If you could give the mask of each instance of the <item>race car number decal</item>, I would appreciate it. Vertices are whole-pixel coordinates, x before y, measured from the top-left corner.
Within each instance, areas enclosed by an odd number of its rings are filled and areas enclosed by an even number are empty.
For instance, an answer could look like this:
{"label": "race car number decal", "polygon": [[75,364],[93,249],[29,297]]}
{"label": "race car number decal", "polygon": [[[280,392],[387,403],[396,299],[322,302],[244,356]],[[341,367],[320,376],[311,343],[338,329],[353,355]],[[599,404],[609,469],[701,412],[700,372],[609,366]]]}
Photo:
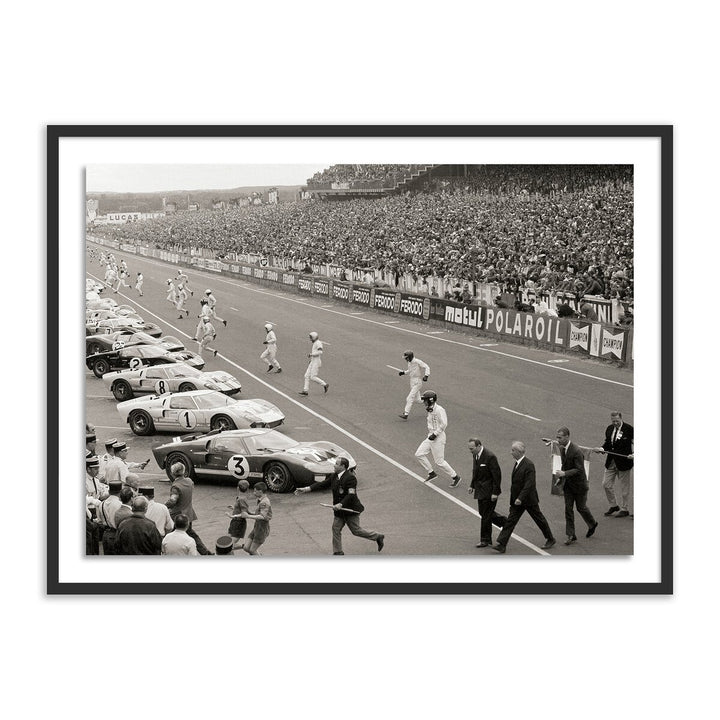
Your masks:
{"label": "race car number decal", "polygon": [[182,410],[178,416],[178,421],[180,425],[183,429],[191,429],[195,427],[197,423],[197,419],[195,413],[190,410]]}
{"label": "race car number decal", "polygon": [[130,369],[135,370],[139,369],[142,365],[142,362],[140,358],[135,357],[131,359],[129,365]]}
{"label": "race car number decal", "polygon": [[233,455],[229,460],[227,466],[229,471],[238,479],[246,477],[249,473],[249,464],[247,458],[241,455]]}
{"label": "race car number decal", "polygon": [[156,382],[155,386],[155,390],[156,394],[161,395],[169,392],[169,389],[167,381],[163,379],[161,379]]}
{"label": "race car number decal", "polygon": [[118,350],[124,348],[125,345],[124,342],[117,340],[119,341],[115,341],[112,345],[112,350]]}

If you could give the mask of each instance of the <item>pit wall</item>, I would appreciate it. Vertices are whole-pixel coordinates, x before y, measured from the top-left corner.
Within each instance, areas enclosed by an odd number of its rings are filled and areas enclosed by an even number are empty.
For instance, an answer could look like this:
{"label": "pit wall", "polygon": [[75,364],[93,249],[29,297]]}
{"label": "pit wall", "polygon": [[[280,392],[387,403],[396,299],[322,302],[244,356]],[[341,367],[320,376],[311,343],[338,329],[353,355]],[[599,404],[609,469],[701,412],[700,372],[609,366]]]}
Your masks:
{"label": "pit wall", "polygon": [[489,306],[467,305],[459,302],[355,282],[342,281],[326,276],[305,274],[292,270],[216,260],[147,247],[124,244],[99,238],[87,237],[94,244],[156,259],[171,264],[214,272],[227,277],[256,282],[265,286],[291,291],[301,296],[314,296],[359,308],[365,308],[389,315],[505,341],[509,341],[562,353],[587,356],[626,366],[633,366],[633,328],[616,326],[608,323],[554,317]]}

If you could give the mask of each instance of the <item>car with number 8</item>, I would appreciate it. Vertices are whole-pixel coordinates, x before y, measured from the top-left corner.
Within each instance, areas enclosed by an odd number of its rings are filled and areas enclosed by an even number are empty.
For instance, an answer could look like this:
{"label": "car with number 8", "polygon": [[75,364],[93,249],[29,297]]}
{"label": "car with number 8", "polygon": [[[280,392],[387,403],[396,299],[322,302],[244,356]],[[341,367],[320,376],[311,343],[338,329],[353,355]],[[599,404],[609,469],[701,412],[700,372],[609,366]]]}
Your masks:
{"label": "car with number 8", "polygon": [[132,370],[122,370],[104,374],[101,379],[118,401],[126,401],[140,394],[152,394],[161,395],[171,392],[187,392],[195,390],[213,390],[229,395],[235,395],[241,391],[241,384],[235,377],[224,371],[201,371],[183,362],[155,365]]}
{"label": "car with number 8", "polygon": [[279,493],[291,491],[295,487],[304,487],[314,482],[324,480],[335,471],[334,466],[335,459],[339,456],[347,457],[351,469],[357,466],[352,456],[341,447],[329,441],[297,441],[275,430],[261,429],[211,432],[203,434],[191,434],[174,438],[172,442],[154,446],[152,452],[160,468],[172,479],[170,468],[176,463],[183,463],[187,475],[193,479],[199,478],[236,480],[247,479],[252,485],[262,479],[271,491]]}
{"label": "car with number 8", "polygon": [[129,424],[132,431],[138,435],[148,435],[158,432],[225,430],[255,427],[276,427],[284,422],[285,416],[274,404],[261,399],[233,399],[222,393],[212,390],[201,390],[149,396],[121,402],[117,406],[118,412],[123,420]]}

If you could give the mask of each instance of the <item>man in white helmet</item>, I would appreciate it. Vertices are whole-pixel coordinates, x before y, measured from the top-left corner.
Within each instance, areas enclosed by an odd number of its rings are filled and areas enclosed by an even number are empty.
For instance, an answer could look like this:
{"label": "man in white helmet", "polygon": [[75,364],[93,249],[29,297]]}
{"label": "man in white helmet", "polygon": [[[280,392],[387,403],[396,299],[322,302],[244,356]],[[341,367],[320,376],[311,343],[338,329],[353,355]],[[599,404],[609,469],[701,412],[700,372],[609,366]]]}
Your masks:
{"label": "man in white helmet", "polygon": [[309,383],[312,381],[322,385],[325,393],[328,391],[329,385],[330,384],[319,378],[317,373],[322,364],[323,345],[317,332],[314,331],[309,333],[309,337],[312,343],[311,352],[307,355],[310,360],[304,376],[304,389],[298,393],[307,396],[309,393]]}
{"label": "man in white helmet", "polygon": [[210,313],[210,317],[223,323],[224,326],[227,327],[227,321],[223,319],[216,315],[215,308],[217,301],[213,294],[211,289],[206,289],[205,294],[208,304]]}
{"label": "man in white helmet", "polygon": [[177,270],[176,282],[183,283],[184,287],[190,294],[192,296],[194,295],[194,291],[190,288],[189,283],[189,278],[182,268]]}
{"label": "man in white helmet", "polygon": [[271,372],[274,367],[277,373],[282,372],[282,368],[276,358],[277,346],[277,341],[276,336],[273,330],[273,324],[268,322],[263,326],[266,331],[266,338],[263,344],[267,346],[261,355],[260,358],[268,364],[267,372]]}
{"label": "man in white helmet", "polygon": [[435,465],[443,470],[452,477],[453,482],[451,487],[457,487],[462,479],[444,459],[444,452],[446,441],[445,430],[447,426],[447,418],[446,411],[437,402],[437,394],[432,391],[425,391],[422,395],[422,400],[426,406],[428,435],[416,450],[415,456],[428,474],[425,482],[435,479],[437,475],[427,457],[432,454]]}
{"label": "man in white helmet", "polygon": [[166,299],[169,302],[174,305],[176,305],[177,301],[176,289],[174,284],[172,280],[168,278],[167,283],[167,291],[168,293]]}
{"label": "man in white helmet", "polygon": [[202,328],[199,341],[198,340],[199,346],[198,354],[203,358],[203,350],[207,348],[212,352],[214,357],[218,354],[217,350],[209,347],[211,342],[215,339],[216,335],[215,329],[211,322],[209,317],[202,317],[201,321],[202,325]]}
{"label": "man in white helmet", "polygon": [[175,307],[179,314],[178,319],[183,319],[183,312],[185,313],[185,317],[189,317],[189,312],[185,307],[185,303],[188,297],[187,291],[185,289],[184,284],[181,280],[177,279],[175,281],[176,298]]}
{"label": "man in white helmet", "polygon": [[430,374],[430,369],[428,365],[420,359],[415,357],[413,351],[404,351],[403,356],[407,363],[407,369],[398,371],[399,376],[408,375],[410,378],[410,391],[406,399],[406,403],[403,413],[399,415],[400,418],[407,419],[413,402],[422,403],[420,396],[420,390],[423,382],[427,382]]}
{"label": "man in white helmet", "polygon": [[200,301],[201,310],[198,316],[199,320],[198,324],[196,328],[194,339],[199,342],[202,337],[203,333],[203,318],[207,318],[210,319],[210,312],[209,305],[206,299],[202,298]]}

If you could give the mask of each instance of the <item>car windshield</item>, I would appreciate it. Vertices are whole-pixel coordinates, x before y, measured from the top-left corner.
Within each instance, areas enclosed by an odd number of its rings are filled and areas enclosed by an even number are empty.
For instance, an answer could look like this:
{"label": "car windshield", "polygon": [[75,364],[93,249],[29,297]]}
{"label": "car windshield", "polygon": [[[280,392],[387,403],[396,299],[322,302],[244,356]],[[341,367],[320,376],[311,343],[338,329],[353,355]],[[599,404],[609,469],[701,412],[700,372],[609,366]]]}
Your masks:
{"label": "car windshield", "polygon": [[272,431],[264,433],[246,437],[245,442],[249,447],[251,452],[260,452],[271,449],[276,450],[288,449],[297,445],[296,441],[276,431]]}
{"label": "car windshield", "polygon": [[146,358],[159,357],[167,357],[167,352],[165,348],[157,346],[138,346],[136,349],[141,356]]}
{"label": "car windshield", "polygon": [[197,377],[202,375],[202,373],[193,367],[180,363],[176,367],[167,369],[169,377]]}
{"label": "car windshield", "polygon": [[132,342],[140,342],[150,344],[157,344],[158,341],[154,338],[146,333],[142,332],[137,332],[132,335]]}
{"label": "car windshield", "polygon": [[225,406],[235,404],[236,401],[221,393],[215,391],[195,396],[196,403],[200,409],[207,409]]}

